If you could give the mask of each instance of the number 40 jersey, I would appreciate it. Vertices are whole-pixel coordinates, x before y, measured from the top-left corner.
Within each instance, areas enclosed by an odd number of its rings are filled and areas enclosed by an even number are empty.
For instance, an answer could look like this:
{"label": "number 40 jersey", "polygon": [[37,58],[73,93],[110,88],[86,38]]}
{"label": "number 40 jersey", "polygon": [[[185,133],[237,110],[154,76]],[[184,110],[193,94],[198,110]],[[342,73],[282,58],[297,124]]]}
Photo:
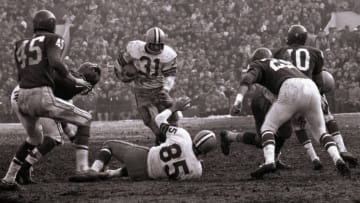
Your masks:
{"label": "number 40 jersey", "polygon": [[202,174],[202,166],[200,161],[194,153],[193,148],[193,143],[189,133],[185,129],[173,126],[163,123],[160,128],[163,133],[166,133],[167,138],[165,142],[158,146],[151,147],[148,156],[147,163],[148,167],[148,171],[150,178],[156,179],[167,178],[177,180],[182,180],[189,179],[200,178]]}
{"label": "number 40 jersey", "polygon": [[155,89],[163,87],[164,83],[164,78],[171,75],[175,75],[177,67],[176,59],[177,55],[175,51],[170,47],[164,44],[164,49],[160,54],[154,55],[146,52],[145,45],[147,44],[143,41],[139,40],[135,40],[129,42],[126,48],[126,51],[119,56],[118,61],[119,65],[123,66],[129,63],[133,63],[137,69],[138,73],[138,77],[135,79],[134,84],[136,89]]}

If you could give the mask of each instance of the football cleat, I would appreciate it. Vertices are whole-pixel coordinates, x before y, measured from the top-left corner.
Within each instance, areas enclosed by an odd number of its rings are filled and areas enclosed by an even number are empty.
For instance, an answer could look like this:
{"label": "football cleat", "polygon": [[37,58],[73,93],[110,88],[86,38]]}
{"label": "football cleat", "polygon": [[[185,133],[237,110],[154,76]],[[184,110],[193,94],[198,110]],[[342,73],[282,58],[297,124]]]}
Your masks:
{"label": "football cleat", "polygon": [[23,189],[20,185],[15,182],[8,182],[2,179],[0,182],[0,191],[14,191],[23,190]]}
{"label": "football cleat", "polygon": [[356,168],[356,167],[358,164],[358,160],[352,153],[348,152],[340,152],[340,155],[344,161],[348,163],[350,168]]}
{"label": "football cleat", "polygon": [[230,141],[229,141],[227,136],[229,132],[230,131],[223,130],[225,131],[221,131],[220,134],[221,150],[223,154],[227,156],[228,154],[229,156],[230,150]]}
{"label": "football cleat", "polygon": [[313,166],[313,170],[320,170],[324,167],[323,166],[320,160],[318,159],[314,159],[312,162]]}
{"label": "football cleat", "polygon": [[72,182],[89,182],[101,180],[108,178],[108,173],[104,172],[97,172],[93,170],[89,169],[91,170],[89,170],[82,172],[78,172],[73,176],[69,177],[69,181]]}
{"label": "football cleat", "polygon": [[336,167],[338,171],[342,176],[346,176],[349,177],[351,176],[350,171],[350,170],[344,161],[339,159],[339,160],[336,161]]}
{"label": "football cleat", "polygon": [[16,182],[21,185],[37,184],[34,180],[33,182],[32,175],[32,168],[28,169],[25,169],[22,167],[17,174],[16,178]]}
{"label": "football cleat", "polygon": [[268,164],[264,164],[260,165],[258,169],[250,174],[251,176],[252,177],[258,179],[262,178],[264,174],[271,173],[276,171],[276,167],[275,163],[270,163]]}

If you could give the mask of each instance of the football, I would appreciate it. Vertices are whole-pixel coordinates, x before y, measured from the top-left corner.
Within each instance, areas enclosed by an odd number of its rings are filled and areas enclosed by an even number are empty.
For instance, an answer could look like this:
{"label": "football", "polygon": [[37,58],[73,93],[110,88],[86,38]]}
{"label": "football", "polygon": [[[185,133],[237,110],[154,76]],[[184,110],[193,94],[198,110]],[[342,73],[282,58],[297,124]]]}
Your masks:
{"label": "football", "polygon": [[331,92],[335,90],[335,81],[331,73],[327,71],[322,71],[321,73],[323,81],[323,86],[321,90],[322,91],[320,92],[327,93]]}
{"label": "football", "polygon": [[123,71],[126,76],[130,78],[132,78],[136,76],[137,74],[137,68],[131,63],[132,64],[128,64],[124,66],[123,67]]}

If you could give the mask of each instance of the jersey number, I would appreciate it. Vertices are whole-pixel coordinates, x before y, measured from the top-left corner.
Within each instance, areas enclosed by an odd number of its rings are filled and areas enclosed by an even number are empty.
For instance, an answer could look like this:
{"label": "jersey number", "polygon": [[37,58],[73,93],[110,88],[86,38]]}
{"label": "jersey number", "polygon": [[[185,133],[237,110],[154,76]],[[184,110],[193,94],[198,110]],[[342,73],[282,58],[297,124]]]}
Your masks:
{"label": "jersey number", "polygon": [[[20,64],[21,69],[26,67],[26,63],[29,65],[36,65],[40,63],[42,59],[42,51],[40,47],[36,45],[36,42],[43,42],[45,38],[45,36],[41,36],[28,40],[23,41],[21,45],[16,52],[16,56],[17,60]],[[33,56],[28,56],[27,53],[35,53],[31,55]],[[29,42],[30,42],[28,49],[27,51],[26,48],[26,47]]]}
{"label": "jersey number", "polygon": [[152,62],[150,58],[146,56],[142,56],[140,59],[140,61],[145,61],[146,64],[144,66],[146,70],[146,73],[142,73],[144,74],[148,77],[154,76],[158,76],[159,74],[160,63],[160,59],[154,59],[153,61],[155,65],[154,66],[154,72],[152,72],[153,70],[151,69],[152,65]]}
{"label": "jersey number", "polygon": [[[298,69],[302,71],[307,71],[309,69],[310,65],[310,54],[308,50],[304,48],[300,48],[295,51],[295,61],[293,61]],[[289,49],[287,50],[290,56],[292,55],[293,49]]]}
{"label": "jersey number", "polygon": [[279,69],[286,68],[296,68],[291,62],[283,60],[275,59],[271,59],[270,62],[270,66],[274,71],[278,71]]}
{"label": "jersey number", "polygon": [[[177,144],[172,144],[172,145],[165,147],[161,148],[160,153],[160,158],[164,163],[168,162],[173,159],[179,158],[180,157],[182,152],[180,146]],[[189,170],[185,160],[182,160],[180,161],[175,162],[171,165],[165,165],[164,169],[167,175],[170,179],[177,179],[177,176],[178,178],[180,172],[180,168],[182,168],[185,174],[189,174]],[[170,171],[175,171],[172,173],[170,173]],[[173,167],[173,170],[171,170],[172,168],[170,167]]]}

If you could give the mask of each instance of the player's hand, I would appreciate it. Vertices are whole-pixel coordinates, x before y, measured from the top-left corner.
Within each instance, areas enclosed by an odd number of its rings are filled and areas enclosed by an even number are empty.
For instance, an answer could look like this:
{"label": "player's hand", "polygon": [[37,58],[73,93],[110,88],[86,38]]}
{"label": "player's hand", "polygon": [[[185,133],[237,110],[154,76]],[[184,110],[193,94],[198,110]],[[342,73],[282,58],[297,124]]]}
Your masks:
{"label": "player's hand", "polygon": [[242,109],[242,102],[235,104],[231,107],[230,111],[230,115],[233,116],[239,115]]}
{"label": "player's hand", "polygon": [[181,97],[177,99],[176,100],[172,107],[171,108],[172,112],[181,111],[183,111],[189,108],[190,106],[191,99],[189,97],[185,96],[183,97]]}

